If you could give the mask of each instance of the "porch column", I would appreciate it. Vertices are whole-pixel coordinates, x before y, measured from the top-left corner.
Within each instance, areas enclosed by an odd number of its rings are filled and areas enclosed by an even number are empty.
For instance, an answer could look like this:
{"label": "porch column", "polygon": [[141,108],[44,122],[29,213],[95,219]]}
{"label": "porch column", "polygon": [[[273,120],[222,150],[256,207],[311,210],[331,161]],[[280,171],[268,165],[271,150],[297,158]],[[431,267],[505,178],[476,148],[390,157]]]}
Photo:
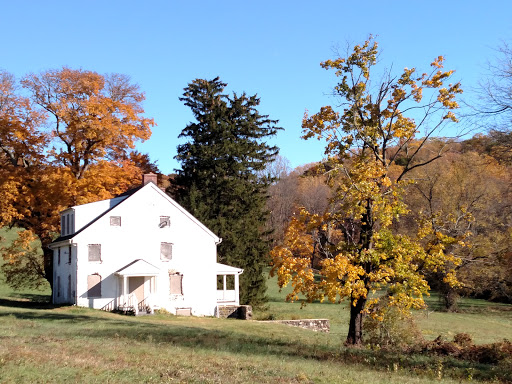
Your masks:
{"label": "porch column", "polygon": [[128,286],[128,280],[126,275],[124,275],[123,278],[123,306],[127,304],[127,300]]}
{"label": "porch column", "polygon": [[226,295],[227,283],[227,279],[226,275],[223,275],[223,300],[226,300]]}
{"label": "porch column", "polygon": [[235,293],[235,301],[236,305],[240,305],[239,298],[239,274],[237,273],[234,274],[235,281],[234,285]]}

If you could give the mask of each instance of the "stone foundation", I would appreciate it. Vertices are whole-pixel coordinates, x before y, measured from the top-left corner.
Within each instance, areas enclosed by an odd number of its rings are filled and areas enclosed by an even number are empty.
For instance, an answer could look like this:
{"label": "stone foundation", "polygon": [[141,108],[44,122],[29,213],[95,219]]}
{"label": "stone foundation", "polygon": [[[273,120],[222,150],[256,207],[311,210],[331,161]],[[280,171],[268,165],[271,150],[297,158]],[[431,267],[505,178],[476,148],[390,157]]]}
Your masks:
{"label": "stone foundation", "polygon": [[328,333],[330,330],[330,323],[328,319],[301,319],[299,320],[279,320],[265,321],[268,322],[279,323],[291,326],[304,328],[305,329],[312,330],[318,332],[324,332]]}
{"label": "stone foundation", "polygon": [[245,320],[252,320],[252,307],[248,305],[244,305],[238,306],[233,305],[229,306],[217,306],[217,312],[216,316],[220,318],[233,318]]}

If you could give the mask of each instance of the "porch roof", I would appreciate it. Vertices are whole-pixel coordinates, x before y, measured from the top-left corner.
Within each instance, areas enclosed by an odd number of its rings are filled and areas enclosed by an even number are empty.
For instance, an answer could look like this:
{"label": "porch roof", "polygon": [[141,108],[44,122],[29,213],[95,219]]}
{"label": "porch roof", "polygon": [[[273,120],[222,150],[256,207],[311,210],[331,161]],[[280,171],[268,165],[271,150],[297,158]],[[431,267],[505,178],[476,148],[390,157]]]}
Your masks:
{"label": "porch roof", "polygon": [[159,275],[160,271],[158,268],[153,265],[142,259],[136,259],[122,268],[116,271],[114,275],[123,276],[155,276]]}
{"label": "porch roof", "polygon": [[216,271],[217,275],[230,275],[239,274],[243,273],[243,269],[238,268],[223,264],[219,263],[216,263]]}

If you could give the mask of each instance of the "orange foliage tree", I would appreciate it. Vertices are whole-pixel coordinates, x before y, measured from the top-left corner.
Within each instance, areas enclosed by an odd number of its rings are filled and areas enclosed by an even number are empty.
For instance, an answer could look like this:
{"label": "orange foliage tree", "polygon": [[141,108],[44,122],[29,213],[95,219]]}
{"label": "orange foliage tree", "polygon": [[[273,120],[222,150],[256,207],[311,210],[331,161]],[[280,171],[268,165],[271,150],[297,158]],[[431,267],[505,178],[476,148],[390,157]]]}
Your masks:
{"label": "orange foliage tree", "polygon": [[[331,106],[324,107],[316,114],[303,116],[304,139],[316,138],[327,142],[325,152],[330,169],[326,171],[332,192],[329,206],[324,214],[313,214],[305,210],[289,225],[283,245],[274,248],[271,253],[273,264],[272,274],[277,274],[279,285],[283,286],[291,282],[293,290],[287,299],[296,300],[301,294],[308,301],[329,299],[332,303],[348,298],[350,302],[350,319],[347,344],[357,345],[362,343],[363,314],[369,312],[376,317],[383,315],[376,310],[380,296],[368,297],[372,291],[383,289],[387,290],[386,303],[404,311],[424,306],[423,297],[429,289],[424,273],[424,269],[450,268],[458,263],[455,256],[445,253],[442,243],[426,252],[418,238],[394,233],[392,223],[408,210],[402,200],[403,188],[409,182],[405,176],[412,170],[432,162],[443,154],[442,148],[427,159],[417,156],[430,138],[444,123],[458,121],[452,111],[458,107],[455,96],[462,91],[459,83],[446,84],[454,71],[443,71],[443,56],[435,59],[430,73],[418,74],[415,69],[404,69],[401,75],[394,77],[388,73],[379,84],[372,83],[371,71],[377,63],[378,45],[371,37],[362,45],[357,45],[344,57],[326,61],[321,64],[325,69],[333,69],[340,80],[334,89],[334,94],[342,100],[342,107],[338,112]],[[457,284],[453,270],[446,270],[445,277],[450,284]],[[421,226],[419,237],[430,235],[433,229]],[[313,267],[313,262],[321,254],[318,273]]]}
{"label": "orange foliage tree", "polygon": [[[11,74],[0,72],[0,209],[0,227],[6,226],[23,228],[18,237],[10,246],[1,249],[5,262],[3,268],[8,283],[15,287],[24,285],[37,286],[52,278],[51,252],[46,247],[57,235],[59,224],[59,211],[70,206],[110,198],[125,191],[140,180],[141,170],[129,155],[137,140],[145,140],[150,137],[153,120],[144,117],[142,106],[144,95],[126,76],[117,74],[103,76],[92,71],[76,70],[64,67],[58,70],[51,70],[38,74],[31,74],[22,79],[20,87]],[[33,242],[38,239],[43,252],[37,252]]]}

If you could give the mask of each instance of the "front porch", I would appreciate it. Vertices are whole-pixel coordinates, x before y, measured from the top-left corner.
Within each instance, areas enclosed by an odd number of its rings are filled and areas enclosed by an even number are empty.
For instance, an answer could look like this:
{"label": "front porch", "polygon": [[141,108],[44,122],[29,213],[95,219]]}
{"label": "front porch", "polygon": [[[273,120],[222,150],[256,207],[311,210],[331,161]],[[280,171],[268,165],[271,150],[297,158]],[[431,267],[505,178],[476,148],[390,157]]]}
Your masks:
{"label": "front porch", "polygon": [[239,275],[243,273],[243,269],[237,268],[223,264],[216,263],[217,287],[216,300],[217,298],[217,316],[219,316],[219,307],[237,307],[240,305],[239,294]]}
{"label": "front porch", "polygon": [[156,295],[156,279],[160,272],[158,268],[142,259],[138,259],[117,271],[115,273],[119,280],[119,294],[117,298],[117,306],[115,302],[113,310],[124,313],[137,315],[144,314],[153,314],[157,306],[153,299]]}

